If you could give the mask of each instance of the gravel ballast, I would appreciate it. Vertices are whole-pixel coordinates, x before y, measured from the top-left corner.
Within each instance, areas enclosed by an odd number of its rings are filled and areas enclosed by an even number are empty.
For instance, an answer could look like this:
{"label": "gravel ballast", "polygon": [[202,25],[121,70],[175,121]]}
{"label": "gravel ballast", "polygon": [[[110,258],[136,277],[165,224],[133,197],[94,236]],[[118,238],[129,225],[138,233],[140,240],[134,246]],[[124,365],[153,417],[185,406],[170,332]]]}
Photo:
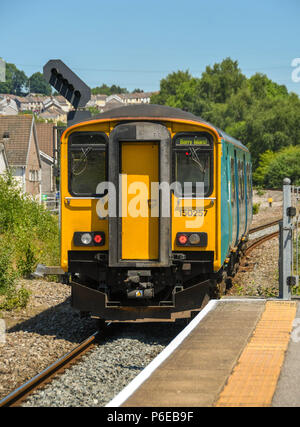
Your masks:
{"label": "gravel ballast", "polygon": [[[0,342],[0,399],[47,367],[97,330],[96,321],[88,319],[80,319],[78,313],[74,312],[70,305],[70,286],[44,280],[24,280],[20,283],[32,292],[27,309],[0,313],[6,324],[5,344]],[[45,394],[45,403],[40,403],[34,398],[25,403],[30,406],[48,405],[57,406],[103,406],[150,362],[171,340],[181,330],[177,324],[145,324],[114,326],[114,334],[85,358],[90,359],[87,374],[88,387],[85,395],[79,395],[73,378],[84,377],[84,371],[80,371],[80,365],[76,365],[69,371],[78,369],[77,374],[71,375],[70,380],[66,380],[70,385],[55,392],[55,400],[47,397],[46,389],[40,392]],[[235,277],[229,295],[274,296],[278,290],[278,239],[275,238],[252,252],[249,258],[250,269],[242,269]],[[282,192],[268,192],[261,196],[255,196],[254,201],[261,203],[259,213],[254,216],[253,227],[277,219],[282,213]],[[272,209],[268,206],[267,199],[271,195],[274,201]],[[108,386],[104,390],[99,386],[107,381]],[[70,393],[72,399],[64,395]],[[258,233],[265,233],[265,229]],[[255,234],[250,238],[259,236]],[[88,396],[93,396],[92,401]]]}
{"label": "gravel ballast", "polygon": [[57,359],[70,351],[96,330],[96,321],[88,319],[80,319],[78,313],[74,312],[70,305],[70,287],[62,284],[43,280],[23,280],[21,284],[31,291],[29,303],[26,309],[0,313],[6,325],[5,342],[0,343],[0,398],[2,398],[50,365]]}
{"label": "gravel ballast", "polygon": [[113,336],[106,339],[104,343],[100,344],[75,365],[64,373],[55,379],[44,389],[37,392],[24,402],[23,406],[47,407],[104,406],[150,363],[183,328],[183,323],[155,323],[141,324],[127,325],[116,324],[112,326],[114,330]]}

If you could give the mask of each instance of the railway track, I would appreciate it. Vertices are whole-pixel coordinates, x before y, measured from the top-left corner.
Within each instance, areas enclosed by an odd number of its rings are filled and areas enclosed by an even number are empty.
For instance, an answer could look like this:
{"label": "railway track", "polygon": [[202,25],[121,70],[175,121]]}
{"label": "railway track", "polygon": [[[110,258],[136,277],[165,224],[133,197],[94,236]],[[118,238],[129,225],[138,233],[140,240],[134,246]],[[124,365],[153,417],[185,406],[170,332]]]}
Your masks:
{"label": "railway track", "polygon": [[[245,252],[245,255],[249,255],[254,249],[262,244],[267,241],[278,236],[279,234],[279,229],[275,231],[268,234],[265,234],[255,239],[249,244],[248,245]],[[270,222],[254,228],[250,229],[249,234],[253,234],[259,231],[279,225],[280,220],[282,219],[277,219],[277,220]]]}
{"label": "railway track", "polygon": [[272,222],[261,225],[254,228],[250,229],[249,234],[252,234],[262,230],[273,226],[278,225],[281,219],[279,219],[272,221]]}
{"label": "railway track", "polygon": [[[7,407],[20,406],[23,401],[30,395],[37,390],[43,387],[52,381],[54,377],[64,372],[81,359],[83,355],[91,351],[103,336],[105,332],[103,331],[97,331],[70,352],[66,354],[30,380],[12,392],[0,401],[0,407]],[[254,249],[268,240],[269,240],[279,235],[279,231],[270,233],[253,240],[246,249],[245,256],[249,255]],[[249,233],[250,234],[272,227],[278,224],[280,220],[277,220],[251,229]],[[107,331],[107,325],[104,330]]]}
{"label": "railway track", "polygon": [[62,373],[80,359],[83,355],[92,350],[102,335],[103,336],[102,332],[97,331],[85,340],[71,351],[60,358],[34,377],[5,397],[0,402],[0,407],[8,407],[19,406],[30,394],[48,384],[57,375]]}
{"label": "railway track", "polygon": [[[261,245],[265,242],[279,236],[279,229],[270,233],[264,234],[258,237],[255,237],[248,241],[247,247],[243,251],[241,257],[235,265],[234,267],[233,274],[229,276],[227,276],[225,288],[230,289],[233,278],[238,272],[240,268],[244,271],[252,268],[254,263],[247,261],[247,256],[249,256],[253,250]],[[280,220],[282,219],[278,219],[273,221],[253,228],[249,230],[249,235],[251,235],[266,229],[269,228],[274,228],[274,226],[279,225]]]}
{"label": "railway track", "polygon": [[277,237],[279,234],[279,230],[268,234],[267,234],[257,239],[256,239],[248,245],[247,249],[246,247],[245,255],[249,255],[252,251],[253,250],[265,242],[272,239],[273,238]]}

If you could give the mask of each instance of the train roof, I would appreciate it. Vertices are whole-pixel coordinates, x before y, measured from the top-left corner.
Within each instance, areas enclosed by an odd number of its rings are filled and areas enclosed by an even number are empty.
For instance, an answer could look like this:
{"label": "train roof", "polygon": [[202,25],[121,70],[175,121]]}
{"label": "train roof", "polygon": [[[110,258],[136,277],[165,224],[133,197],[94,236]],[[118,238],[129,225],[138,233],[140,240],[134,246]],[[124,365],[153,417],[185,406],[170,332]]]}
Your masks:
{"label": "train roof", "polygon": [[[189,120],[192,121],[208,125],[216,130],[219,136],[224,139],[230,143],[234,144],[247,151],[249,151],[246,146],[239,141],[232,137],[226,134],[226,133],[210,123],[195,115],[189,112],[184,111],[180,109],[167,106],[152,104],[144,104],[140,105],[136,105],[117,107],[102,113],[98,115],[93,116],[91,120],[104,119],[122,119],[138,117],[143,117],[156,118]],[[89,121],[91,118],[84,120],[85,121]]]}

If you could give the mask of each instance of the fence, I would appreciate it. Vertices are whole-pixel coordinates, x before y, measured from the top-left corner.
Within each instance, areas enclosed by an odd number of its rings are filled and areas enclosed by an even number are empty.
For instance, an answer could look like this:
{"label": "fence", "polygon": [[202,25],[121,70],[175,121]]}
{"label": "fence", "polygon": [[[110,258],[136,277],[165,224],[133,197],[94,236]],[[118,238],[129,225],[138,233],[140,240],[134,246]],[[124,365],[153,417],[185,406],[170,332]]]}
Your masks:
{"label": "fence", "polygon": [[299,247],[299,234],[300,212],[300,187],[292,186],[290,179],[286,178],[283,181],[283,217],[279,227],[279,297],[285,300],[290,300],[292,296],[292,287],[299,287],[299,258],[300,254]]}
{"label": "fence", "polygon": [[55,196],[57,195],[51,196],[47,195],[43,195],[42,198],[41,202],[46,208],[48,210],[51,212],[55,213],[59,213],[59,198]]}

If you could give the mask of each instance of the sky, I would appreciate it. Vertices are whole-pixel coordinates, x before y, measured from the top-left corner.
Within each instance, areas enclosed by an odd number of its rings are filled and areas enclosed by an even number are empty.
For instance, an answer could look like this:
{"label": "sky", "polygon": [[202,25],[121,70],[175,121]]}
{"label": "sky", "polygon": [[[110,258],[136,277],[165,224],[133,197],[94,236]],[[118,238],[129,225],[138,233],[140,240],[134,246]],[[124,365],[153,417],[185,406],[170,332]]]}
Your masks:
{"label": "sky", "polygon": [[237,60],[243,73],[249,77],[257,72],[263,73],[276,82],[287,86],[288,90],[300,94],[300,82],[296,83],[292,81],[292,61],[300,56],[300,0],[109,0],[51,0],[46,2],[39,0],[0,0],[0,55],[6,62],[13,63],[28,76],[37,71],[42,72],[43,65],[50,59],[61,59],[91,87],[116,84],[131,91],[138,88],[148,91],[159,91],[160,80],[172,72],[186,69],[195,77],[200,77],[205,68],[228,57]]}

